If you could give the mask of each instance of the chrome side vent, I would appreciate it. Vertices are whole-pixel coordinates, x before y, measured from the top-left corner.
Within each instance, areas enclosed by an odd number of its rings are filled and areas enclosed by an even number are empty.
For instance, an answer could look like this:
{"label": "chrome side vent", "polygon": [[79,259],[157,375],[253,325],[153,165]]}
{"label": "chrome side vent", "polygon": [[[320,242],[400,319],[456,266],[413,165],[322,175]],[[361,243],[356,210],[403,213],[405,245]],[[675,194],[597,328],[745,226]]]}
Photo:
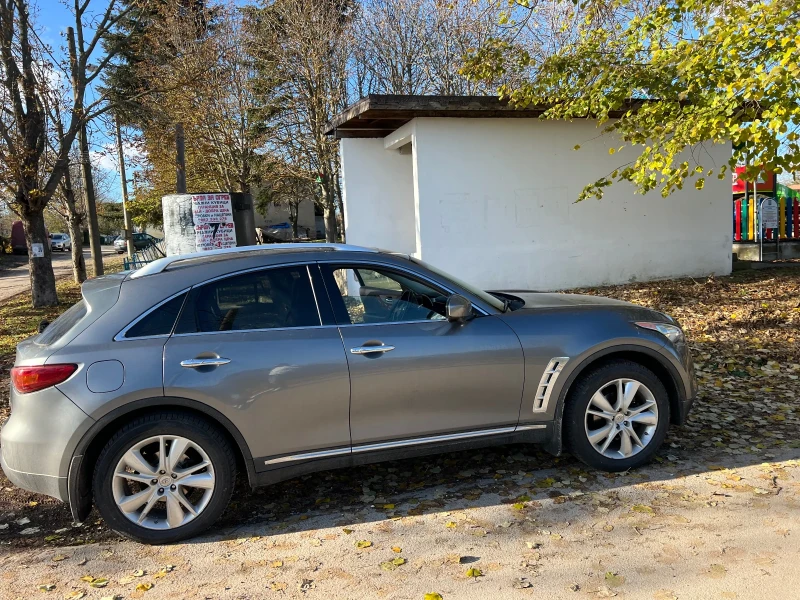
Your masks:
{"label": "chrome side vent", "polygon": [[569,359],[569,357],[554,357],[549,362],[541,378],[533,405],[533,412],[546,412],[549,399],[554,385],[559,375]]}

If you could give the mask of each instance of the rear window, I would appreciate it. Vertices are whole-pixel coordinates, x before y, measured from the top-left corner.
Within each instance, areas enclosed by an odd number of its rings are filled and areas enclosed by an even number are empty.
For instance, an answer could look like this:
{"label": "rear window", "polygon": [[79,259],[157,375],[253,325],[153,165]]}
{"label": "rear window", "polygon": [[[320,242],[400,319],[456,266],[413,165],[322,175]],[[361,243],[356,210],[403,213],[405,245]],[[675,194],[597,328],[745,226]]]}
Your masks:
{"label": "rear window", "polygon": [[61,339],[65,334],[82,320],[88,314],[88,307],[85,301],[81,300],[66,311],[47,327],[35,340],[37,344],[44,345],[51,345]]}
{"label": "rear window", "polygon": [[152,336],[170,335],[181,310],[186,294],[184,293],[170,300],[159,306],[143,317],[126,331],[125,336],[126,339]]}

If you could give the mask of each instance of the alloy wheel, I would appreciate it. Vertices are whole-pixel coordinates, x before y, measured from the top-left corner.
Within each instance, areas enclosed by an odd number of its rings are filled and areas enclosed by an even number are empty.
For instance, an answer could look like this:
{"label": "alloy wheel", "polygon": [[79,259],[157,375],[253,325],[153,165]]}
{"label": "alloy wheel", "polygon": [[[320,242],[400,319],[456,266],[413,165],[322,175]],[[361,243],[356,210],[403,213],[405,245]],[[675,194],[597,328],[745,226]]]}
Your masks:
{"label": "alloy wheel", "polygon": [[607,458],[616,459],[627,459],[639,453],[650,443],[657,429],[659,416],[657,404],[653,393],[642,383],[633,379],[624,378],[614,380],[604,385],[592,395],[585,414],[585,430],[588,440],[596,451]]}
{"label": "alloy wheel", "polygon": [[201,514],[208,504],[214,491],[216,481],[213,466],[207,453],[196,443],[184,437],[168,435],[150,437],[137,443],[122,455],[115,468],[112,484],[112,493],[118,508],[127,519],[144,528],[161,530],[179,527],[191,521]]}

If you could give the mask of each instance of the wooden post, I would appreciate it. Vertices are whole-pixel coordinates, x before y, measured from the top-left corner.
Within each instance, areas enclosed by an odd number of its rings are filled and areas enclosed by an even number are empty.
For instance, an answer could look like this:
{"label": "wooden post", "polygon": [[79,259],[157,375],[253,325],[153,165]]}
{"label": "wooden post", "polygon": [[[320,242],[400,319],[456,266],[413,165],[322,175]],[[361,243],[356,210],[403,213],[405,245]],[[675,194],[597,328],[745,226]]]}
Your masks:
{"label": "wooden post", "polygon": [[87,211],[91,256],[95,277],[103,275],[104,271],[98,220],[91,162],[90,157],[86,124],[82,124],[79,131],[79,139],[82,174]]}
{"label": "wooden post", "polygon": [[133,243],[130,217],[127,208],[128,197],[127,188],[126,172],[123,148],[121,134],[121,130],[118,119],[115,116],[115,124],[118,156],[120,171],[123,211],[124,233],[127,248],[128,258],[132,260],[135,251]]}
{"label": "wooden post", "polygon": [[185,147],[185,142],[184,131],[182,123],[177,123],[175,128],[176,142],[176,190],[178,194],[186,193],[187,189],[186,184]]}

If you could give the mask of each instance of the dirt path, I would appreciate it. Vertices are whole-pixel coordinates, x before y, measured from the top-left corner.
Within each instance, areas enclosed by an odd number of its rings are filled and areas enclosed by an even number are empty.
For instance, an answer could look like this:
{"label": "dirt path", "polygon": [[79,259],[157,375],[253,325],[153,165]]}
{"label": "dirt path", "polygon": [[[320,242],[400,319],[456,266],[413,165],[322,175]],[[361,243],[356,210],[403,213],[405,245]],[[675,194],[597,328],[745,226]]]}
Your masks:
{"label": "dirt path", "polygon": [[[30,290],[29,270],[26,257],[21,257],[26,260],[18,266],[14,266],[0,271],[0,301],[23,292]],[[72,272],[71,253],[54,252],[52,256],[53,268],[56,279],[70,275]],[[103,246],[102,251],[104,257],[116,254],[112,246]],[[91,255],[89,249],[84,249],[84,257],[88,264]],[[9,262],[17,257],[8,257]]]}
{"label": "dirt path", "polygon": [[[557,469],[529,470],[540,456],[523,452],[509,455],[467,453],[477,472],[441,470],[441,484],[380,498],[374,493],[411,475],[417,461],[398,462],[365,481],[360,502],[351,505],[329,504],[323,494],[337,478],[336,472],[318,476],[316,508],[279,520],[274,513],[282,498],[266,491],[262,498],[261,515],[249,523],[215,530],[214,534],[182,545],[152,548],[125,541],[62,548],[56,546],[6,553],[0,560],[0,598],[37,598],[39,585],[56,587],[40,597],[111,597],[248,599],[265,598],[372,598],[421,599],[433,591],[447,599],[522,598],[573,599],[607,597],[657,599],[787,599],[800,584],[800,572],[796,569],[800,546],[800,450],[761,465],[745,460],[728,460],[729,469],[679,458],[658,466],[616,477],[586,472],[570,459]],[[81,578],[87,576],[109,580],[106,586],[97,590]]]}

